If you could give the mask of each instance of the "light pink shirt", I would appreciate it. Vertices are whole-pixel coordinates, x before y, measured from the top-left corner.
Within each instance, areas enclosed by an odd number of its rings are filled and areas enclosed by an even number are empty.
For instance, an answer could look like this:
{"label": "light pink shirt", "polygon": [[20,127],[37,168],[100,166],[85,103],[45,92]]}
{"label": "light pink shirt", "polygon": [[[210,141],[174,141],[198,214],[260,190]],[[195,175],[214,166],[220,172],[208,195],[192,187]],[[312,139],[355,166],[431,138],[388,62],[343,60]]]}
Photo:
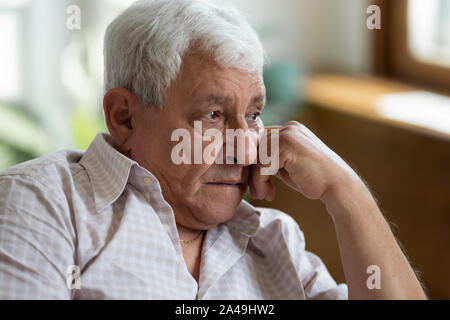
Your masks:
{"label": "light pink shirt", "polygon": [[[199,283],[195,281],[187,269],[183,257],[172,209],[164,199],[157,179],[148,171],[113,148],[109,134],[99,133],[86,152],[70,150],[57,152],[16,166],[0,172],[0,299],[348,299],[347,286],[343,284],[337,285],[320,259],[315,255],[305,250],[304,236],[298,225],[289,215],[273,209],[256,208],[245,201],[241,203],[232,219],[206,232],[202,251]],[[77,266],[81,275],[79,281],[75,280]]]}

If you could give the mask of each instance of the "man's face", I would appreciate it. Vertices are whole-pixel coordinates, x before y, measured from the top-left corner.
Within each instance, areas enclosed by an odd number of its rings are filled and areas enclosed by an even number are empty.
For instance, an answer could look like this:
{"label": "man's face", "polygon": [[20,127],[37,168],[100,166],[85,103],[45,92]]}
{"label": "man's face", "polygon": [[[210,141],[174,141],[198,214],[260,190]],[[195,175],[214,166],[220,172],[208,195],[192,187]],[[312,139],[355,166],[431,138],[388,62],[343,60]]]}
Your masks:
{"label": "man's face", "polygon": [[[179,76],[168,91],[164,108],[146,107],[139,108],[141,113],[132,128],[137,132],[133,135],[131,157],[155,175],[160,182],[164,197],[174,210],[177,223],[183,226],[198,229],[208,229],[232,217],[248,187],[249,165],[256,157],[258,138],[257,131],[264,127],[259,116],[265,101],[265,89],[261,75],[245,73],[233,68],[225,69],[221,68],[209,60],[198,55],[185,55]],[[246,131],[245,143],[240,145],[245,152],[245,163],[226,164],[225,154],[223,158],[223,164],[206,164],[202,159],[202,164],[175,164],[171,157],[173,147],[181,142],[171,140],[172,132],[177,129],[185,129],[190,133],[192,146],[191,151],[191,163],[194,163],[194,121],[201,123],[203,132],[208,129],[216,129],[223,133],[223,143],[226,144],[225,129],[241,129]],[[202,151],[211,142],[204,140]],[[235,140],[235,149],[239,147],[238,140]],[[223,144],[223,155],[226,150]]]}

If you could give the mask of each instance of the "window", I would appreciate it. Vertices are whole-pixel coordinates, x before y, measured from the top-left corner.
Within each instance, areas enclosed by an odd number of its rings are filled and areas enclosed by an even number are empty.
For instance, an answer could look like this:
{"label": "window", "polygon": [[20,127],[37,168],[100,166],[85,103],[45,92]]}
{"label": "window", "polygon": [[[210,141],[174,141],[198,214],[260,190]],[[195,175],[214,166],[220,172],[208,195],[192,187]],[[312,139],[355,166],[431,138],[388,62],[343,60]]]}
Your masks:
{"label": "window", "polygon": [[409,0],[408,5],[408,36],[409,50],[414,58],[423,62],[448,67],[450,67],[450,1],[446,0]]}
{"label": "window", "polygon": [[380,0],[376,3],[381,7],[382,26],[381,30],[375,32],[375,68],[378,74],[388,76],[445,93],[450,95],[450,0]]}
{"label": "window", "polygon": [[20,67],[21,63],[19,62],[20,58],[19,39],[19,13],[17,10],[7,9],[0,9],[0,39],[2,39],[0,43],[0,69],[3,75],[0,79],[0,99],[8,101],[17,101],[21,94],[21,89],[19,77],[21,73]]}

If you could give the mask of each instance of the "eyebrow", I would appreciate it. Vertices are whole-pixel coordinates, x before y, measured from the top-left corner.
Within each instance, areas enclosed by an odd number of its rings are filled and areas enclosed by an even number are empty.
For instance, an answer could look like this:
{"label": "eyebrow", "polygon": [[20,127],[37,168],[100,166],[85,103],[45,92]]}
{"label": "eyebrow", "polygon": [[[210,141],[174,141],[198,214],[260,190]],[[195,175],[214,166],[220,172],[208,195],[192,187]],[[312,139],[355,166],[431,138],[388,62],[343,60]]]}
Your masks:
{"label": "eyebrow", "polygon": [[257,96],[252,99],[252,103],[254,104],[258,103],[265,102],[265,95],[261,95]]}
{"label": "eyebrow", "polygon": [[[221,104],[227,103],[231,101],[231,98],[222,96],[210,95],[207,100],[208,101],[208,105]],[[251,104],[255,104],[263,102],[265,102],[265,95],[260,95],[252,98]]]}

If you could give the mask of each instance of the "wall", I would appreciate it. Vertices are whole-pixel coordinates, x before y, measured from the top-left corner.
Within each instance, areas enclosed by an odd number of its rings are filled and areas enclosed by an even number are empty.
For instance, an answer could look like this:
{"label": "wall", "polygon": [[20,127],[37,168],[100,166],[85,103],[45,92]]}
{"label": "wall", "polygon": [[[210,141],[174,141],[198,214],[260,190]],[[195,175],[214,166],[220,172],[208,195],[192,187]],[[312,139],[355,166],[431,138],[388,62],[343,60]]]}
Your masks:
{"label": "wall", "polygon": [[371,4],[371,0],[286,0],[272,1],[250,0],[209,0],[217,4],[233,6],[245,14],[258,31],[265,30],[269,27],[274,28],[274,34],[269,37],[263,39],[267,51],[271,59],[285,58],[298,59],[306,66],[309,71],[320,71],[324,70],[354,73],[371,71],[371,32],[366,27],[366,9]]}

